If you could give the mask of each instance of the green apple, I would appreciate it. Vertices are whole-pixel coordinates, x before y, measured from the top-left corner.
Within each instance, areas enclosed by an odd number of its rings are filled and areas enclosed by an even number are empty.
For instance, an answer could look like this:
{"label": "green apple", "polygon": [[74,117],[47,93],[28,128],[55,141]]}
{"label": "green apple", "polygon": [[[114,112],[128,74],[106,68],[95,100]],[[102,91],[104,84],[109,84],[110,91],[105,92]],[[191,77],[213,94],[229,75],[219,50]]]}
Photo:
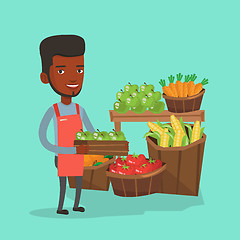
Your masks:
{"label": "green apple", "polygon": [[144,84],[140,86],[140,91],[145,92],[147,95],[150,91],[154,91],[154,86],[152,84],[148,85],[144,82]]}
{"label": "green apple", "polygon": [[132,107],[131,106],[131,110],[135,113],[140,114],[146,111],[147,107],[140,104],[138,106]]}
{"label": "green apple", "polygon": [[128,85],[125,86],[124,89],[125,92],[129,92],[131,94],[136,91],[137,93],[139,88],[138,85],[134,84],[135,85],[131,85],[130,81],[128,84]]}
{"label": "green apple", "polygon": [[121,102],[115,102],[114,105],[114,110],[119,113],[125,113],[129,111],[129,106],[128,106],[123,102],[119,101]]}
{"label": "green apple", "polygon": [[126,97],[127,99],[130,95],[130,92],[123,92],[122,88],[121,91],[117,92],[116,97],[117,101],[118,100],[120,99],[123,103],[124,102],[126,101]]}
{"label": "green apple", "polygon": [[80,132],[80,131],[76,133],[76,140],[80,140],[83,133],[84,132]]}
{"label": "green apple", "polygon": [[82,136],[85,136],[85,140],[94,140],[94,138],[91,132],[89,131],[85,131]]}
{"label": "green apple", "polygon": [[137,96],[140,100],[147,95],[146,94],[143,90],[142,92],[139,92]]}
{"label": "green apple", "polygon": [[157,91],[152,94],[154,95],[152,95],[155,100],[155,101],[159,101],[160,100],[162,95],[161,92]]}
{"label": "green apple", "polygon": [[127,97],[126,104],[127,106],[131,107],[135,106],[139,106],[137,105],[142,103],[141,102],[139,98],[138,97],[134,97],[133,99],[133,97],[129,97],[128,99]]}
{"label": "green apple", "polygon": [[111,139],[108,134],[106,135],[105,135],[101,133],[100,133],[98,137],[97,136],[97,140],[101,141],[110,140],[111,140]]}
{"label": "green apple", "polygon": [[163,112],[163,111],[165,107],[165,106],[164,102],[160,101],[157,102],[156,100],[149,108],[149,112],[150,111],[153,113],[157,113],[155,114],[159,113]]}
{"label": "green apple", "polygon": [[153,103],[155,101],[153,97],[148,97],[146,94],[146,96],[142,98],[141,105],[142,105],[146,107],[150,107]]}
{"label": "green apple", "polygon": [[119,135],[117,136],[124,137],[125,139],[125,134],[121,131],[120,131],[115,132]]}
{"label": "green apple", "polygon": [[93,134],[93,138],[96,140],[99,135],[100,132],[99,131],[95,131]]}

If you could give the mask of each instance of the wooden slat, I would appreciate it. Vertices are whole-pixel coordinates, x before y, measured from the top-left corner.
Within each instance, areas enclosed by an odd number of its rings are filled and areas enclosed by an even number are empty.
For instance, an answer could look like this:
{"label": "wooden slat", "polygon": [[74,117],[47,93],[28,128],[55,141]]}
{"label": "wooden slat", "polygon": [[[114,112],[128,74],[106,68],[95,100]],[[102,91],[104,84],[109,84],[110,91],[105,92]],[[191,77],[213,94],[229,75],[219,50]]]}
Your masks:
{"label": "wooden slat", "polygon": [[126,112],[128,113],[122,114],[118,113],[113,110],[109,110],[110,116],[110,120],[115,123],[115,129],[117,126],[120,130],[122,126],[116,123],[127,122],[146,122],[150,121],[155,122],[158,120],[161,122],[169,122],[170,120],[170,116],[174,114],[177,118],[178,118],[182,117],[184,122],[194,122],[198,120],[198,121],[203,122],[205,121],[205,112],[204,110],[200,110],[191,112],[183,113],[173,113],[166,110],[159,114],[154,114],[149,111],[145,111],[145,112],[141,114],[137,114],[131,111]]}

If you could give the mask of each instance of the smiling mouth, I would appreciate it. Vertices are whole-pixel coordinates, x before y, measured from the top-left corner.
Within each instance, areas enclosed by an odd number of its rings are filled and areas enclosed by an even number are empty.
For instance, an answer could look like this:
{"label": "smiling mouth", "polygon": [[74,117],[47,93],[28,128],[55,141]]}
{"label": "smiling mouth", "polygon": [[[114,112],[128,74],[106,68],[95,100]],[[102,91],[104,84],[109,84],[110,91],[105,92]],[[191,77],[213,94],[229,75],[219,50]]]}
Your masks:
{"label": "smiling mouth", "polygon": [[73,89],[74,88],[76,88],[80,85],[78,84],[66,84],[66,86]]}

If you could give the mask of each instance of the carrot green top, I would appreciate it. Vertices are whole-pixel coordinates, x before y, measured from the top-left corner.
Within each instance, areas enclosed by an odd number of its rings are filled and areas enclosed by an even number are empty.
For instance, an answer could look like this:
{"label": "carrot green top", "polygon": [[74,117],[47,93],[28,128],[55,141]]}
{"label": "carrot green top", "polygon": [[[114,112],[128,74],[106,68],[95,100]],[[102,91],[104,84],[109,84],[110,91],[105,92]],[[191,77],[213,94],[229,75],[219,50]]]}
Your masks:
{"label": "carrot green top", "polygon": [[209,84],[208,83],[208,79],[204,78],[201,83],[203,85]]}
{"label": "carrot green top", "polygon": [[181,81],[181,80],[183,76],[180,72],[179,74],[175,75],[177,76],[177,80],[180,81]]}
{"label": "carrot green top", "polygon": [[190,75],[185,75],[185,82],[189,82],[190,80]]}
{"label": "carrot green top", "polygon": [[164,79],[160,79],[159,83],[162,87],[166,86],[166,81]]}
{"label": "carrot green top", "polygon": [[172,75],[171,74],[168,78],[170,83],[173,83],[174,82],[174,78],[176,78]]}
{"label": "carrot green top", "polygon": [[190,81],[194,81],[193,82],[195,81],[197,77],[196,74],[191,74]]}

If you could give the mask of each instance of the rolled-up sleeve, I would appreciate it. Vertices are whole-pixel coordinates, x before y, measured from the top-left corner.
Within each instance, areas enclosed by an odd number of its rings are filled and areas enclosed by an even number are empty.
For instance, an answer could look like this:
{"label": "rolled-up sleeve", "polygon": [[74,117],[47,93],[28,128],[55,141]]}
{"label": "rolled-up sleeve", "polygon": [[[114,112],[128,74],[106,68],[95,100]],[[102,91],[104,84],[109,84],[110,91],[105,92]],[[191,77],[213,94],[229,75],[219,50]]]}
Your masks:
{"label": "rolled-up sleeve", "polygon": [[44,148],[45,148],[49,151],[54,152],[58,154],[75,154],[76,152],[76,147],[60,147],[52,144],[48,141],[47,136],[47,131],[49,124],[52,119],[54,115],[54,111],[53,107],[50,107],[45,114],[42,120],[41,121],[39,129],[39,137],[40,141]]}

